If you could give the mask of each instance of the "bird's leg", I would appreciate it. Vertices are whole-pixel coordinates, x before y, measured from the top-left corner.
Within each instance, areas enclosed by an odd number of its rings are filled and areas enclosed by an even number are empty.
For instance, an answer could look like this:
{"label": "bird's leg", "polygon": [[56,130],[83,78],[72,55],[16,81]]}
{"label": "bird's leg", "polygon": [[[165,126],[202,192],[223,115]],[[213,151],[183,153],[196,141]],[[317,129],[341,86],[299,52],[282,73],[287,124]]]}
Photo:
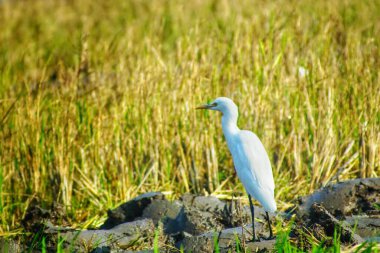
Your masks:
{"label": "bird's leg", "polygon": [[270,234],[268,238],[265,239],[269,240],[274,239],[273,232],[271,227],[271,223],[270,221],[268,212],[266,212],[266,218],[268,223]]}
{"label": "bird's leg", "polygon": [[254,242],[255,241],[260,241],[260,239],[258,238],[256,239],[255,227],[254,222],[254,207],[252,201],[251,196],[248,194],[250,206],[251,213],[252,219],[252,225],[253,233],[253,237],[252,241]]}

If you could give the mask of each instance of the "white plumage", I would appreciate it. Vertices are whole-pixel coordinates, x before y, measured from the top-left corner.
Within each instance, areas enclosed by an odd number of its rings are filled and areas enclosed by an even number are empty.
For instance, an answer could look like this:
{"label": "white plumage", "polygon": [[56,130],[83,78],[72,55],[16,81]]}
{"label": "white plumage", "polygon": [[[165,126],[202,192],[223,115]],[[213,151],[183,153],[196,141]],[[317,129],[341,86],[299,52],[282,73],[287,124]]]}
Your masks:
{"label": "white plumage", "polygon": [[[196,109],[206,109],[219,111],[223,114],[222,119],[222,124],[223,132],[233,159],[234,165],[238,176],[249,195],[258,200],[267,212],[275,212],[277,208],[274,196],[274,191],[275,187],[272,170],[269,158],[263,145],[257,136],[252,132],[245,130],[240,130],[237,125],[238,115],[238,109],[234,102],[231,99],[223,97],[219,97],[209,104],[198,107]],[[267,217],[270,230],[270,237],[272,236],[272,232],[268,215],[267,213]],[[252,220],[254,220],[254,210],[250,200],[252,215]]]}
{"label": "white plumage", "polygon": [[231,144],[228,144],[232,155],[237,174],[244,186],[247,192],[254,198],[259,201],[266,211],[273,212],[277,210],[274,195],[274,188],[275,188],[270,161],[263,145],[257,136],[252,132],[244,130],[240,130],[237,135],[232,137]]}

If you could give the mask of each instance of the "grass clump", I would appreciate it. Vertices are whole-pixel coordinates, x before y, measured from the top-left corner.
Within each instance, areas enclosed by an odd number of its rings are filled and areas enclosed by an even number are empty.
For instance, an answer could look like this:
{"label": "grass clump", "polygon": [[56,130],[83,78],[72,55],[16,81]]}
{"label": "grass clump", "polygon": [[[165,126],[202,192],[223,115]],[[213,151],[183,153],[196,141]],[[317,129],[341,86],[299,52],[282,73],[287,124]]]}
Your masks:
{"label": "grass clump", "polygon": [[1,1],[0,6],[0,195],[0,233],[5,234],[18,227],[28,205],[35,198],[47,203],[55,201],[66,205],[73,223],[82,223],[91,218],[96,223],[108,208],[145,191],[170,191],[177,195],[187,192],[218,194],[245,193],[234,172],[232,162],[222,135],[219,115],[196,112],[193,107],[218,96],[229,96],[240,106],[240,128],[254,130],[262,140],[271,158],[276,186],[276,198],[280,208],[286,208],[290,200],[337,179],[380,176],[380,113],[379,52],[380,6],[376,1],[278,1],[274,2],[230,1],[128,1],[116,0],[100,2],[87,0],[71,1],[52,1],[37,0],[32,2],[18,1]]}

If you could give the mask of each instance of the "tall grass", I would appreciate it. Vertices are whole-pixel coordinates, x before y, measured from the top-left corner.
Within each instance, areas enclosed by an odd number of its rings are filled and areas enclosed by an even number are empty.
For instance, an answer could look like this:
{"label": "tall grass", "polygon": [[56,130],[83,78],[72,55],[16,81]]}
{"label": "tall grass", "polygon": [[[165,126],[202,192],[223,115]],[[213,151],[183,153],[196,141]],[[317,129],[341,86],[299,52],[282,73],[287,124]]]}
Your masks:
{"label": "tall grass", "polygon": [[285,208],[295,196],[308,193],[332,180],[380,176],[380,84],[379,80],[380,60],[380,5],[378,1],[309,1],[211,1],[146,1],[92,1],[88,0],[68,1],[6,1],[0,1],[0,206],[1,233],[16,229],[32,199],[36,198],[47,204],[56,201],[66,205],[73,223],[96,220],[104,215],[106,209],[146,191],[172,191],[174,196],[187,192],[244,195],[244,190],[235,175],[231,159],[221,132],[220,114],[194,111],[194,106],[220,96],[228,96],[235,100],[240,110],[239,127],[255,131],[262,140],[271,158],[276,184],[276,198],[280,208]]}

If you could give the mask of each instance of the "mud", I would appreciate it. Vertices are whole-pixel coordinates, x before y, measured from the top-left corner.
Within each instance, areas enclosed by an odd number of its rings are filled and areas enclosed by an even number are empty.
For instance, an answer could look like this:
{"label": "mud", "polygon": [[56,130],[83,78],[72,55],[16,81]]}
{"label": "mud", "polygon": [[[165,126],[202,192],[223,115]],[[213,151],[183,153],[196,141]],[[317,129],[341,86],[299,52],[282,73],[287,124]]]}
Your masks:
{"label": "mud", "polygon": [[371,215],[380,215],[380,210],[375,204],[380,204],[380,178],[368,178],[366,179],[359,179],[343,182],[328,186],[316,191],[313,195],[306,196],[298,199],[297,203],[298,208],[297,213],[299,215],[306,215],[308,214],[313,203],[317,203],[323,205],[327,211],[337,217],[342,217],[354,215],[360,215],[364,214]]}
{"label": "mud", "polygon": [[[317,203],[313,203],[310,209],[309,217],[306,226],[313,234],[317,239],[322,240],[322,236],[328,236],[332,239],[336,230],[339,231],[341,243],[358,244],[363,243],[364,239],[359,235],[353,232],[352,228],[347,224],[340,221],[331,214],[323,205]],[[320,233],[315,233],[314,231],[318,231]]]}
{"label": "mud", "polygon": [[3,238],[0,238],[0,253],[17,252],[22,252],[23,248],[20,243],[19,243],[16,241],[11,239],[7,240]]}
{"label": "mud", "polygon": [[54,227],[53,224],[59,224],[62,226],[69,226],[69,224],[65,210],[65,209],[62,205],[55,203],[45,208],[43,204],[44,203],[40,204],[38,200],[34,199],[29,206],[23,219],[21,222],[21,224],[25,230],[29,232],[36,233],[47,227]]}
{"label": "mud", "polygon": [[[198,196],[186,194],[176,201],[168,201],[163,194],[158,192],[153,192],[141,195],[108,212],[108,219],[97,229],[78,231],[68,227],[63,209],[56,206],[48,210],[34,204],[28,210],[22,223],[25,230],[45,237],[48,249],[55,253],[58,236],[63,239],[63,246],[67,251],[84,252],[139,252],[139,250],[152,250],[155,240],[161,252],[177,252],[180,247],[187,252],[213,252],[217,240],[220,252],[233,252],[240,251],[244,248],[249,249],[253,252],[269,252],[274,249],[276,240],[267,240],[263,239],[259,242],[250,242],[252,235],[250,211],[248,206],[244,206],[238,201],[223,201],[211,196]],[[339,232],[342,245],[349,246],[359,244],[367,240],[378,240],[380,233],[380,178],[352,180],[325,187],[308,196],[297,199],[294,206],[285,213],[278,213],[270,218],[274,224],[279,222],[292,224],[290,235],[292,241],[302,249],[307,250],[311,248],[311,244],[305,235],[309,235],[324,242],[326,246],[332,245],[335,231]],[[269,231],[264,217],[265,213],[263,209],[255,206],[255,227],[259,238],[266,238]],[[1,244],[13,247],[20,252],[22,247],[13,242],[6,244],[4,240]],[[23,249],[30,248],[31,244],[27,241],[22,243]]]}
{"label": "mud", "polygon": [[364,238],[369,238],[378,235],[380,240],[380,215],[372,215],[370,216],[351,216],[345,217],[345,222],[347,222],[350,226],[351,227],[355,227],[355,230],[357,234]]}
{"label": "mud", "polygon": [[[227,229],[222,230],[218,232],[209,232],[196,236],[184,238],[177,246],[182,246],[188,252],[213,252],[215,245],[215,240],[217,240],[220,253],[221,252],[235,252],[239,251],[242,252],[244,247],[252,252],[261,251],[272,251],[276,242],[276,239],[268,240],[261,239],[261,241],[251,242],[252,234],[250,233],[251,229],[251,225],[244,227],[238,227]],[[237,239],[242,243],[237,244]]]}
{"label": "mud", "polygon": [[119,224],[132,221],[136,219],[141,217],[146,207],[150,205],[152,201],[159,200],[166,200],[163,194],[159,192],[151,192],[139,196],[121,205],[113,210],[108,210],[107,215],[108,213],[108,218],[104,224],[99,229],[109,229]]}
{"label": "mud", "polygon": [[62,237],[66,242],[76,242],[73,244],[69,243],[65,245],[67,249],[74,245],[76,249],[82,252],[89,248],[93,248],[97,250],[114,249],[125,249],[132,248],[136,245],[153,245],[153,237],[150,235],[154,235],[155,227],[151,219],[143,219],[120,224],[110,229],[104,230],[96,230],[74,231],[63,234]]}

